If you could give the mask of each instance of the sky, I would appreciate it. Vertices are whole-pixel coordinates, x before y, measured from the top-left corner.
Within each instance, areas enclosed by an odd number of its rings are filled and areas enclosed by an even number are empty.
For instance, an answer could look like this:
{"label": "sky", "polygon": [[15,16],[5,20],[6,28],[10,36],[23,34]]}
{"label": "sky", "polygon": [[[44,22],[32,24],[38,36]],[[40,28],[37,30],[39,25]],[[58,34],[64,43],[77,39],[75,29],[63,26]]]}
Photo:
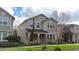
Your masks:
{"label": "sky", "polygon": [[61,1],[57,0],[19,0],[21,1],[17,0],[0,0],[0,6],[11,14],[15,17],[14,26],[17,25],[18,25],[24,21],[26,19],[39,14],[41,13],[44,14],[49,17],[52,17],[52,11],[56,10],[59,12],[57,13],[66,12],[71,14],[72,23],[71,21],[71,23],[79,24],[79,1],[77,0],[59,0]]}

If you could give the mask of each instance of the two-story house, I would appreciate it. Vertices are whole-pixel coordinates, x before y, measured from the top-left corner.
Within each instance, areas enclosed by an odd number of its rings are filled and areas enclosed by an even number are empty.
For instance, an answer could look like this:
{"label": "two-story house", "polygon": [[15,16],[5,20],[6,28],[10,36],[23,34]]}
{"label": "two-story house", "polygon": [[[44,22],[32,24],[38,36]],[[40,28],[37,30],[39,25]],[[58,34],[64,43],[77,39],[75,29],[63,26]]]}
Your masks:
{"label": "two-story house", "polygon": [[29,44],[31,33],[33,29],[34,26],[34,38],[32,42],[33,44],[37,44],[50,43],[56,43],[57,41],[57,21],[52,18],[48,18],[48,17],[42,14],[38,15],[37,15],[28,19],[27,19],[22,23],[18,26],[18,34],[21,38],[21,42],[26,43],[24,44]]}
{"label": "two-story house", "polygon": [[4,41],[8,41],[6,39],[7,35],[8,37],[11,33],[12,35],[13,27],[13,23],[15,18],[10,14],[2,8],[0,6],[0,42]]}
{"label": "two-story house", "polygon": [[[71,24],[58,24],[57,30],[57,34],[58,36],[59,42],[64,42],[64,40],[70,42],[71,42],[71,41],[75,43],[79,43],[79,25]],[[66,33],[65,38],[63,37],[64,33]]]}
{"label": "two-story house", "polygon": [[71,24],[69,25],[68,25],[70,29],[70,30],[72,33],[72,41],[76,43],[79,43],[79,25]]}

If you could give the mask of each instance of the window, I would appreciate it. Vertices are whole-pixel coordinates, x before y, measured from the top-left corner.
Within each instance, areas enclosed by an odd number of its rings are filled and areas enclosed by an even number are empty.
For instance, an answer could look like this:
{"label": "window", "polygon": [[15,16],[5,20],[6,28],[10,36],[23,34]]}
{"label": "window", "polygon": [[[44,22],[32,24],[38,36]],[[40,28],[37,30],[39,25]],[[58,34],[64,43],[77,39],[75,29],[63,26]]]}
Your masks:
{"label": "window", "polygon": [[50,28],[52,28],[52,25],[48,23],[47,27]]}
{"label": "window", "polygon": [[37,28],[41,27],[40,26],[40,23],[37,23]]}
{"label": "window", "polygon": [[7,32],[3,32],[3,40],[6,40],[7,36]]}
{"label": "window", "polygon": [[52,34],[50,34],[50,39],[52,39]]}
{"label": "window", "polygon": [[53,39],[55,39],[55,34],[53,34]]}
{"label": "window", "polygon": [[8,19],[5,17],[0,17],[0,25],[7,25],[8,23]]}
{"label": "window", "polygon": [[44,17],[39,17],[39,19],[44,19]]}
{"label": "window", "polygon": [[7,32],[3,32],[3,36],[7,36]]}
{"label": "window", "polygon": [[3,24],[6,25],[7,25],[7,21],[4,21]]}
{"label": "window", "polygon": [[52,28],[52,25],[50,25],[50,28]]}
{"label": "window", "polygon": [[49,39],[49,33],[47,36],[47,39]]}
{"label": "window", "polygon": [[8,35],[8,33],[6,32],[0,32],[0,40],[6,40],[6,39]]}
{"label": "window", "polygon": [[30,25],[30,27],[33,27],[33,25]]}
{"label": "window", "polygon": [[47,27],[49,28],[49,22]]}

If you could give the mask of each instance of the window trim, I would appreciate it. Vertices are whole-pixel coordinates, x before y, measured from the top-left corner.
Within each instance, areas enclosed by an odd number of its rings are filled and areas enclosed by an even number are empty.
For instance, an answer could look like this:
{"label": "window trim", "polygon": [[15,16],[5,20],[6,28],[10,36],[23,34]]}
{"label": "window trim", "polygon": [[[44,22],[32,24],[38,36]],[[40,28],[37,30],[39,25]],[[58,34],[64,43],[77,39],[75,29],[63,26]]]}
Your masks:
{"label": "window trim", "polygon": [[[6,17],[0,17],[1,18],[2,18],[0,21],[2,21],[2,25],[1,23],[0,26],[6,26],[10,25],[8,23],[8,18]],[[3,22],[7,22],[7,24],[5,24],[7,25],[3,24]]]}
{"label": "window trim", "polygon": [[53,34],[53,39],[55,39],[55,34]]}
{"label": "window trim", "polygon": [[40,28],[40,23],[37,23],[37,28]]}
{"label": "window trim", "polygon": [[52,37],[52,34],[50,34],[50,39],[54,39]]}
{"label": "window trim", "polygon": [[[8,32],[0,32],[1,33],[0,40],[0,41],[5,40],[3,38],[8,36]],[[3,33],[7,33],[7,35],[5,36],[3,36]]]}

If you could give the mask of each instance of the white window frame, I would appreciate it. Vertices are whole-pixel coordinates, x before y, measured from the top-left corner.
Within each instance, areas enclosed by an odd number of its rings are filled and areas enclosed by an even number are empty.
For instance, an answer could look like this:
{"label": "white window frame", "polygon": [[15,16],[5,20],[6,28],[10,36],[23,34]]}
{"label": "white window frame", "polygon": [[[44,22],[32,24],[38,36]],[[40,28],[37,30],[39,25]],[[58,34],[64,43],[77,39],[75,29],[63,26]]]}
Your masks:
{"label": "white window frame", "polygon": [[[1,36],[1,40],[0,41],[6,41],[8,40],[3,40],[3,37],[7,37],[8,36],[8,32],[0,32],[1,34],[0,38]],[[7,36],[3,36],[3,33],[7,33]]]}
{"label": "white window frame", "polygon": [[[37,23],[37,28],[39,28],[40,28],[40,23]],[[38,26],[39,26],[39,27],[38,27]]]}
{"label": "white window frame", "polygon": [[[6,17],[0,17],[1,18],[3,19],[0,19],[1,22],[2,20],[2,24],[0,24],[0,26],[7,26],[9,25],[8,22],[8,18]],[[6,25],[3,24],[4,21],[6,21],[7,23]]]}

